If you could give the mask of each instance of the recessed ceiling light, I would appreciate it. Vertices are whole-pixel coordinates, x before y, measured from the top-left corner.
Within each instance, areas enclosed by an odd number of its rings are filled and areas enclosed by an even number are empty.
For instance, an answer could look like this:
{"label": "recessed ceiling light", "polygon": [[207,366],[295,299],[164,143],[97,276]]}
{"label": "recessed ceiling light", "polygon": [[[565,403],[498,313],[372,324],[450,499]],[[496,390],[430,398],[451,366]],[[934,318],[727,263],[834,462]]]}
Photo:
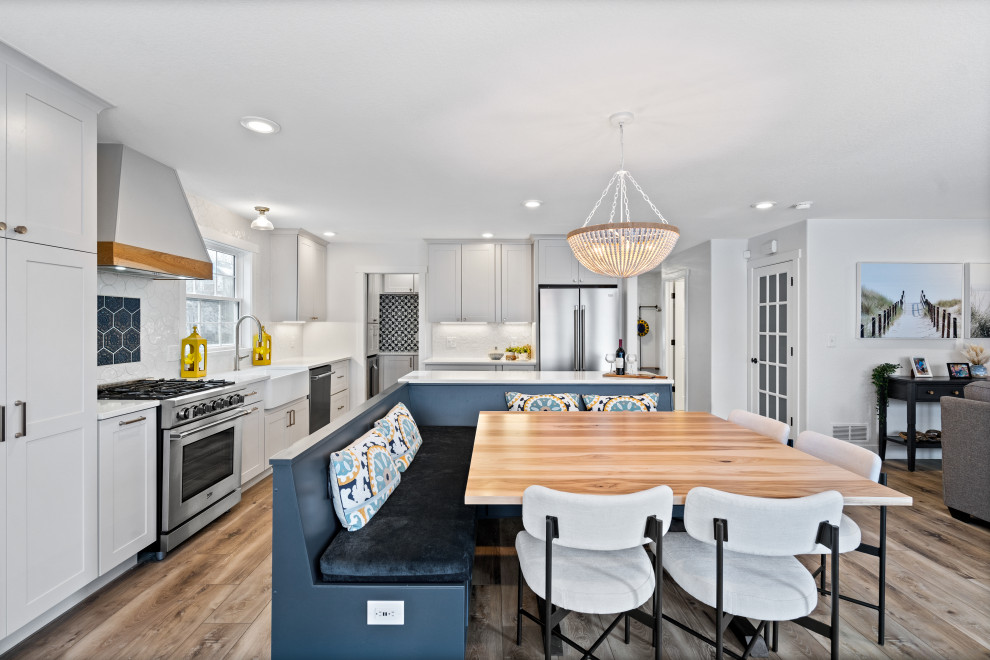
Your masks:
{"label": "recessed ceiling light", "polygon": [[331,231],[325,231],[327,232],[323,232],[323,235],[327,237],[332,237],[336,236],[336,233]]}
{"label": "recessed ceiling light", "polygon": [[494,234],[490,232],[486,232],[482,234],[481,233],[482,238],[488,239],[493,238]]}
{"label": "recessed ceiling light", "polygon": [[796,203],[792,206],[793,209],[802,210],[809,209],[813,205],[813,201],[804,201]]}
{"label": "recessed ceiling light", "polygon": [[539,208],[543,202],[539,200],[531,199],[532,200],[527,200],[523,202],[523,206],[527,208],[532,209]]}
{"label": "recessed ceiling light", "polygon": [[262,134],[274,134],[279,132],[281,128],[279,124],[271,120],[262,117],[252,116],[246,116],[241,118],[240,123],[243,127],[254,132]]}
{"label": "recessed ceiling light", "polygon": [[776,202],[772,201],[761,201],[751,205],[754,209],[764,210],[769,209],[776,205]]}

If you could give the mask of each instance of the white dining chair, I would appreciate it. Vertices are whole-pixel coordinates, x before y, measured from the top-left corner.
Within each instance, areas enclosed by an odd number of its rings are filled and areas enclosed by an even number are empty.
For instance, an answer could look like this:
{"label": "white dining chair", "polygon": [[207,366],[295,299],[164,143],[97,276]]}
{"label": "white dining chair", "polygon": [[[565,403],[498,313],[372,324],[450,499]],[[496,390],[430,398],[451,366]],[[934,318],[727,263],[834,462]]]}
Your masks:
{"label": "white dining chair", "polygon": [[[667,620],[714,646],[718,660],[724,657],[723,632],[733,617],[744,617],[761,621],[741,657],[747,658],[769,623],[792,621],[831,639],[831,658],[838,658],[839,640],[838,600],[832,599],[830,625],[808,618],[819,602],[814,576],[795,556],[828,548],[834,560],[838,555],[838,528],[842,513],[843,497],[835,490],[800,498],[778,499],[745,496],[697,486],[686,495],[684,513],[685,532],[671,533],[664,539],[662,565],[672,579],[692,597],[715,609],[715,641],[668,616]],[[833,590],[838,586],[838,570],[832,569]],[[770,649],[776,651],[775,635]]]}
{"label": "white dining chair", "polygon": [[[550,660],[552,637],[556,636],[589,658],[627,613],[652,628],[656,659],[661,658],[662,574],[660,563],[664,536],[670,524],[673,501],[673,492],[667,485],[625,495],[593,495],[566,493],[540,486],[530,486],[523,493],[522,514],[524,530],[517,534],[515,545],[519,561],[517,645],[521,643],[522,617],[530,618],[543,628],[545,660]],[[589,649],[584,649],[555,628],[572,611],[594,614],[621,612]],[[524,610],[522,604],[522,579],[543,602],[539,616]],[[652,616],[637,609],[652,597],[653,602]],[[652,559],[643,546],[650,541],[657,547]]]}
{"label": "white dining chair", "polygon": [[[886,475],[881,473],[882,461],[878,455],[862,447],[813,431],[802,431],[795,442],[795,448],[872,481],[886,485]],[[862,532],[857,523],[843,513],[839,534],[839,553],[857,551],[877,557],[879,561],[878,580],[878,602],[874,604],[839,594],[839,598],[878,611],[878,644],[884,645],[885,631],[886,507],[880,506],[880,523],[879,546],[874,546],[862,543]],[[821,565],[815,573],[820,579],[819,591],[825,596],[832,592],[826,589],[826,565],[825,556],[821,554]]]}
{"label": "white dining chair", "polygon": [[783,422],[743,410],[737,409],[730,412],[728,417],[728,421],[739,425],[749,429],[755,432],[772,438],[783,444],[788,444],[790,429],[789,425]]}

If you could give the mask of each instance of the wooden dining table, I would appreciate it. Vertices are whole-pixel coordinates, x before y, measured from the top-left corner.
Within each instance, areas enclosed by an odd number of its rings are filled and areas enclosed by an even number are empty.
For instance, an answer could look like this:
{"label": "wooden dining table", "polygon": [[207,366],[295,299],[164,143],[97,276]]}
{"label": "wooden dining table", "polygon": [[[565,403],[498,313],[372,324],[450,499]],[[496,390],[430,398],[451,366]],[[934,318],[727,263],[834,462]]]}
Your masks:
{"label": "wooden dining table", "polygon": [[673,489],[675,504],[683,504],[686,495],[693,487],[704,486],[739,494],[776,498],[798,497],[830,490],[840,491],[847,506],[863,505],[910,506],[913,498],[706,412],[515,412],[480,412],[465,496],[467,505],[521,505],[524,489],[535,484],[572,493],[625,494],[665,484]]}

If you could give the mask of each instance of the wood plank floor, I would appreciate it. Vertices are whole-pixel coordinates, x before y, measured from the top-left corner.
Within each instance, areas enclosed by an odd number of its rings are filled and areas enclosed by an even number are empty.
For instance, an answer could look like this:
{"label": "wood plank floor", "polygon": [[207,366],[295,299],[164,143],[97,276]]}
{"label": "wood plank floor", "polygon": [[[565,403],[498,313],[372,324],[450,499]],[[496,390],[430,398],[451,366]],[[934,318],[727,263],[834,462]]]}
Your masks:
{"label": "wood plank floor", "polygon": [[[237,507],[160,562],[145,563],[90,598],[11,651],[9,658],[270,658],[272,482],[269,478],[247,491]],[[990,658],[990,527],[953,521],[942,503],[940,462],[919,460],[918,472],[906,472],[903,460],[886,463],[891,487],[915,497],[915,507],[889,509],[889,530],[887,643],[882,647],[875,644],[877,617],[874,612],[843,602],[842,658]],[[515,645],[516,562],[512,543],[520,525],[517,519],[479,523],[467,657],[478,660],[542,658],[538,626],[525,622],[522,646]],[[876,600],[876,559],[857,552],[842,556],[842,592],[867,600]],[[713,614],[668,580],[665,586],[664,612],[707,633],[713,629]],[[829,641],[794,625],[781,624],[779,658],[828,658]],[[618,629],[598,651],[602,660],[632,660],[651,657],[648,631],[634,623],[631,645],[625,645]],[[665,658],[707,658],[714,656],[706,645],[668,624],[664,628]],[[572,615],[563,623],[564,633],[587,645],[608,623],[607,617]],[[849,511],[864,530],[864,541],[876,543],[878,510],[853,506]],[[823,602],[816,616],[827,621],[827,602]],[[528,588],[523,595],[528,608],[536,607]],[[580,657],[568,647],[565,659]]]}

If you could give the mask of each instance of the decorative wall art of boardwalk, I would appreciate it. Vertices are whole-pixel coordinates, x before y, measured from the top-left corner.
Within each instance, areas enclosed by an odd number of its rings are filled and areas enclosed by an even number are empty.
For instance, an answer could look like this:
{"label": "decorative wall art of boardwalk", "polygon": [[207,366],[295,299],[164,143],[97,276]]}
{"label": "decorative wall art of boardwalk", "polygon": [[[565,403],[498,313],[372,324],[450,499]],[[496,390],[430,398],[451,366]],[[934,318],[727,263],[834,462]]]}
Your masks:
{"label": "decorative wall art of boardwalk", "polygon": [[965,332],[963,264],[929,263],[860,263],[859,267],[859,303],[860,319],[857,331],[860,338],[951,339],[963,337]]}
{"label": "decorative wall art of boardwalk", "polygon": [[990,338],[990,264],[969,264],[968,308],[969,312],[969,336],[975,338]]}

